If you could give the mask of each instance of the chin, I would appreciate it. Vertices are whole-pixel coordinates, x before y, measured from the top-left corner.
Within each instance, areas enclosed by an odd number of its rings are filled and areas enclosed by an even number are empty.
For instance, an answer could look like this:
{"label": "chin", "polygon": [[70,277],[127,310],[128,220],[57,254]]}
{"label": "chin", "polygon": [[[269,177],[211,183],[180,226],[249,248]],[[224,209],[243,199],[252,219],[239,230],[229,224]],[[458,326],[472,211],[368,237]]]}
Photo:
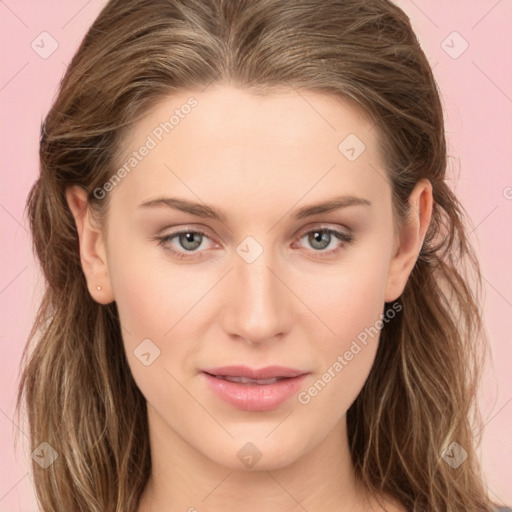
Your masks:
{"label": "chin", "polygon": [[302,454],[302,450],[304,443],[294,439],[293,436],[276,436],[271,441],[267,431],[264,433],[258,432],[253,435],[249,432],[244,435],[240,435],[224,444],[216,443],[214,451],[207,450],[202,453],[215,462],[232,470],[243,471],[270,471],[282,469],[296,462]]}

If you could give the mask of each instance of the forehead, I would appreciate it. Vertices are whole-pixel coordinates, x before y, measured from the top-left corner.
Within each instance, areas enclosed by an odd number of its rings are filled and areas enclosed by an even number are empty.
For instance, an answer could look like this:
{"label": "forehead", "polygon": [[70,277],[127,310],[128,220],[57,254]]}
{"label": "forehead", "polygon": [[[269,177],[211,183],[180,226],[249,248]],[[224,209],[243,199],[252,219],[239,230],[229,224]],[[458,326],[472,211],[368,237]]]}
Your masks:
{"label": "forehead", "polygon": [[357,131],[359,136],[371,143],[374,126],[368,115],[351,99],[322,93],[291,88],[280,88],[264,94],[257,94],[228,85],[209,85],[204,91],[179,92],[161,100],[146,113],[143,119],[136,124],[125,139],[124,149],[130,149],[137,140],[152,134],[155,139],[173,139],[177,142],[189,137],[190,127],[194,130],[197,140],[204,145],[213,142],[249,146],[295,146],[299,143],[319,137],[324,138],[326,144],[335,144],[340,136]]}
{"label": "forehead", "polygon": [[221,205],[226,201],[257,201],[274,193],[283,202],[296,201],[305,193],[313,200],[336,188],[338,192],[347,194],[378,193],[386,181],[377,150],[377,133],[371,120],[350,101],[331,95],[289,88],[262,95],[225,85],[211,85],[204,91],[187,91],[164,98],[150,110],[132,128],[124,141],[118,164],[127,171],[115,191],[115,195],[123,198],[124,203],[137,203],[168,192],[196,199],[215,195]]}

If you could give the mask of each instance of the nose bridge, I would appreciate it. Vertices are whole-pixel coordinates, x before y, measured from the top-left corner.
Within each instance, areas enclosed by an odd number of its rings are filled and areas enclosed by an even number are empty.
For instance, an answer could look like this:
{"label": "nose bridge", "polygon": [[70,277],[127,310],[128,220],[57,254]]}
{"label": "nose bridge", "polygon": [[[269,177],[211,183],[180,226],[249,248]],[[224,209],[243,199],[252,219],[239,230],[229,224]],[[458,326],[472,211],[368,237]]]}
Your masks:
{"label": "nose bridge", "polygon": [[271,249],[265,249],[260,244],[256,245],[253,239],[241,243],[236,250],[238,254],[234,256],[234,268],[230,279],[227,304],[227,310],[225,314],[225,327],[227,332],[234,335],[238,335],[252,342],[263,342],[289,330],[292,316],[290,309],[292,305],[288,290],[276,275],[276,262]]}

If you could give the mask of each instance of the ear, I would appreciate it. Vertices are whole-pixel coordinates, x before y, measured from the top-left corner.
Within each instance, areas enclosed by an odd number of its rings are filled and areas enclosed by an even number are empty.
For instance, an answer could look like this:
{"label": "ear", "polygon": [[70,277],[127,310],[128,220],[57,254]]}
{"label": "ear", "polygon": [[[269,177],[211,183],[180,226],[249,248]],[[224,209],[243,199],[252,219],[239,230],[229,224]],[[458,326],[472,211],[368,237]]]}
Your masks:
{"label": "ear", "polygon": [[423,178],[416,185],[409,197],[409,203],[411,206],[410,216],[406,219],[400,229],[394,255],[390,263],[386,284],[385,293],[385,301],[390,302],[394,301],[402,294],[410,274],[414,267],[420,253],[427,230],[431,219],[433,204],[432,186],[429,180]]}
{"label": "ear", "polygon": [[66,196],[67,202],[75,220],[79,239],[79,247],[81,264],[87,281],[89,291],[94,300],[101,304],[107,304],[114,301],[114,297],[111,285],[107,262],[106,252],[101,229],[94,223],[88,206],[87,193],[82,187],[74,185],[66,188]]}

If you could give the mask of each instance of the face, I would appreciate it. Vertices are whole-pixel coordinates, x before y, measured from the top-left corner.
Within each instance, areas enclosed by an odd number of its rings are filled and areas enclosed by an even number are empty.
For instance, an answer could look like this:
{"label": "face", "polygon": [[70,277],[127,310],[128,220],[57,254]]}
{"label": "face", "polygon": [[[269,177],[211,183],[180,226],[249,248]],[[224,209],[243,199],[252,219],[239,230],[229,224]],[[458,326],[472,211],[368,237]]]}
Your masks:
{"label": "face", "polygon": [[422,241],[394,234],[390,186],[377,151],[377,134],[372,123],[350,103],[317,93],[286,90],[263,97],[220,84],[201,92],[177,94],[163,101],[135,126],[123,146],[117,181],[109,181],[96,195],[110,194],[107,233],[99,250],[104,266],[89,271],[90,289],[101,278],[104,292],[92,292],[99,301],[116,300],[127,357],[134,379],[147,400],[152,430],[163,439],[172,435],[189,448],[215,462],[233,468],[250,467],[249,458],[260,457],[259,470],[287,466],[315,448],[344,425],[346,411],[358,395],[372,367],[379,340],[378,329],[400,312],[385,316],[384,304],[399,297]]}

